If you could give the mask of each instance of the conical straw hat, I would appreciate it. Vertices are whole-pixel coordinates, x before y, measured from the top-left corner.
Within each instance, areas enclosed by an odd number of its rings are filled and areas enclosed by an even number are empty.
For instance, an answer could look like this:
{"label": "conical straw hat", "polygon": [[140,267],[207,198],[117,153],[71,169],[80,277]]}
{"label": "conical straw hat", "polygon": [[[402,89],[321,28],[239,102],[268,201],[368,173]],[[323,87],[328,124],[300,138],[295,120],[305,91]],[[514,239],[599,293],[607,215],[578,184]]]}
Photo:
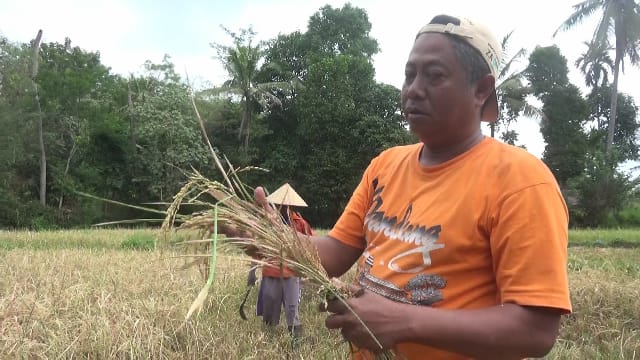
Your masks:
{"label": "conical straw hat", "polygon": [[305,207],[309,206],[305,202],[288,183],[286,183],[283,185],[274,192],[267,197],[267,201],[274,204],[293,206],[301,207]]}

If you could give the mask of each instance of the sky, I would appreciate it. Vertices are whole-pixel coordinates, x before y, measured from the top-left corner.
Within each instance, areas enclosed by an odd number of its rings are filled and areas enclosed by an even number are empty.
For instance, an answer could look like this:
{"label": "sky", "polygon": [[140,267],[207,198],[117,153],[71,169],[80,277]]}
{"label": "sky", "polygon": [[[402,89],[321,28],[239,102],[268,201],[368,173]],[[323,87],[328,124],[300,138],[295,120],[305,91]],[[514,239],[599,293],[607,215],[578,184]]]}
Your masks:
{"label": "sky", "polygon": [[[265,40],[297,30],[305,31],[309,17],[326,4],[339,8],[347,1],[335,0],[143,0],[54,0],[0,0],[0,34],[15,42],[29,42],[41,28],[44,42],[64,42],[65,37],[69,37],[74,45],[89,51],[99,51],[103,64],[120,74],[139,73],[146,59],[158,64],[167,53],[181,75],[188,75],[190,81],[197,86],[220,85],[225,79],[225,73],[219,62],[215,59],[211,43],[230,44],[230,39],[219,26],[235,30],[252,26],[257,33],[257,39]],[[365,9],[372,25],[371,36],[377,40],[381,51],[373,57],[377,81],[401,87],[404,75],[404,66],[416,32],[435,15],[444,14],[465,17],[486,24],[499,40],[512,30],[511,52],[524,47],[529,53],[537,46],[557,45],[568,60],[571,82],[587,91],[583,78],[574,65],[575,61],[586,48],[583,42],[591,39],[599,13],[572,30],[552,36],[557,27],[572,13],[572,6],[580,0],[540,0],[529,2],[506,0],[471,1],[449,0],[440,1],[388,0],[351,0],[352,5]],[[541,158],[544,148],[544,143],[536,120],[523,118],[512,128],[520,134],[520,142],[533,154]],[[628,66],[619,81],[619,90],[630,95],[640,104],[640,69]],[[522,68],[527,64],[523,62],[518,65]]]}

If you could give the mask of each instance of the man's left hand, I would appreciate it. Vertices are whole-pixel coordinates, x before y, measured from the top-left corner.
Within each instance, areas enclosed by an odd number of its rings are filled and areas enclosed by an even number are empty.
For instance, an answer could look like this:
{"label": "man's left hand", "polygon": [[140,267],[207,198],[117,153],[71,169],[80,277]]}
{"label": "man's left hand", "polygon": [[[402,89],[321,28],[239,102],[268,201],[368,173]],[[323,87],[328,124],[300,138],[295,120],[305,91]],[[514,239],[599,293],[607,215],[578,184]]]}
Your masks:
{"label": "man's left hand", "polygon": [[[377,352],[391,348],[398,342],[399,331],[402,327],[401,318],[403,304],[392,301],[366,290],[360,289],[354,292],[356,296],[346,300],[351,310],[340,300],[331,300],[326,309],[330,313],[325,322],[328,329],[339,329],[345,339],[358,347]],[[353,313],[354,311],[375,337],[380,345],[376,341]]]}

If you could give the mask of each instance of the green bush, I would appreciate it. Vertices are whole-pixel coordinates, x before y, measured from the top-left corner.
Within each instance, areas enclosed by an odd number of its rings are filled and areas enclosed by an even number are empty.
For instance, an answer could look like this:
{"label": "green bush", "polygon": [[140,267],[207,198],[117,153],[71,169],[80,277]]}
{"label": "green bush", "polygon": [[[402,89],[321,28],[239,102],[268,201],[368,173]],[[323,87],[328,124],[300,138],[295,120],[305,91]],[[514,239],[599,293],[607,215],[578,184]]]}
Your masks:
{"label": "green bush", "polygon": [[630,207],[624,209],[618,213],[616,217],[617,219],[618,226],[623,227],[640,227],[640,207]]}
{"label": "green bush", "polygon": [[569,180],[565,192],[574,195],[577,201],[572,204],[568,200],[571,222],[571,226],[586,227],[614,227],[625,226],[616,215],[628,206],[630,200],[634,194],[634,189],[638,183],[638,179],[633,179],[628,175],[620,172],[611,167],[602,154],[596,154],[588,163],[584,173]]}
{"label": "green bush", "polygon": [[129,250],[140,250],[149,251],[155,249],[155,239],[153,235],[145,234],[135,234],[124,240],[121,244],[121,248]]}

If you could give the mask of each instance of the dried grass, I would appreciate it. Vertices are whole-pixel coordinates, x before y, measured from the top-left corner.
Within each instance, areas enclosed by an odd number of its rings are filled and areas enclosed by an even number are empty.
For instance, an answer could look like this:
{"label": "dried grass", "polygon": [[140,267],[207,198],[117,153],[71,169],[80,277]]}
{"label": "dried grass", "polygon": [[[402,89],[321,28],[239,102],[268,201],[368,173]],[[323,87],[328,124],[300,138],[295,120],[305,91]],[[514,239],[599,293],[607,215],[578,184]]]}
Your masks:
{"label": "dried grass", "polygon": [[[246,321],[239,320],[236,311],[244,292],[245,266],[238,266],[238,257],[220,256],[217,266],[219,275],[214,283],[215,290],[205,303],[201,315],[184,322],[184,315],[203,281],[196,271],[179,271],[179,264],[168,256],[174,253],[144,252],[107,249],[103,250],[67,249],[44,251],[29,249],[16,249],[9,251],[0,251],[0,346],[0,359],[230,359],[295,359],[310,358],[345,359],[346,345],[337,346],[341,340],[322,326],[322,315],[315,312],[310,293],[304,292],[301,311],[309,331],[305,340],[294,349],[289,335],[280,331],[263,331],[259,317],[251,317]],[[250,302],[255,305],[255,291]],[[112,235],[120,240],[125,236]]]}
{"label": "dried grass", "polygon": [[[316,248],[308,236],[297,233],[293,227],[284,223],[279,217],[276,209],[267,204],[257,204],[253,198],[253,189],[244,184],[238,175],[245,171],[258,169],[254,167],[237,169],[224,157],[224,163],[215,151],[206,134],[205,128],[192,97],[192,103],[204,137],[218,170],[223,178],[222,182],[207,179],[194,169],[188,176],[188,181],[174,197],[168,208],[162,227],[164,240],[175,231],[186,229],[193,230],[199,234],[195,239],[187,240],[178,244],[188,249],[186,256],[194,259],[186,265],[198,266],[202,274],[207,274],[207,280],[186,314],[186,320],[202,308],[215,280],[218,249],[232,253],[249,248],[254,249],[261,258],[252,260],[257,263],[289,268],[317,289],[321,301],[334,300],[341,301],[348,307],[347,298],[353,296],[349,287],[338,280],[330,278],[322,265]],[[225,238],[221,244],[219,232],[221,226],[243,236]],[[188,214],[179,214],[183,205],[196,206],[201,210]],[[376,358],[383,359],[391,358],[394,354],[389,350],[380,352]],[[383,347],[354,311],[354,314],[381,348]]]}
{"label": "dried grass", "polygon": [[[238,318],[237,310],[243,298],[247,268],[238,255],[232,256],[221,254],[218,259],[216,280],[200,314],[185,322],[184,316],[202,284],[202,279],[195,269],[180,271],[182,263],[171,258],[182,254],[171,251],[135,251],[120,249],[118,244],[139,230],[98,230],[39,232],[0,231],[0,243],[21,244],[9,250],[0,250],[0,359],[194,359],[205,358],[234,360],[247,359],[348,359],[348,349],[337,334],[324,328],[324,315],[317,311],[317,293],[310,288],[304,288],[300,312],[305,328],[305,337],[294,349],[289,335],[282,329],[262,329],[260,318],[251,315],[246,322]],[[559,341],[546,359],[640,359],[640,249],[600,249],[570,248],[569,275],[575,314],[563,320]],[[255,310],[256,292],[252,291],[248,304],[247,315]],[[343,279],[348,283],[353,273]]]}

